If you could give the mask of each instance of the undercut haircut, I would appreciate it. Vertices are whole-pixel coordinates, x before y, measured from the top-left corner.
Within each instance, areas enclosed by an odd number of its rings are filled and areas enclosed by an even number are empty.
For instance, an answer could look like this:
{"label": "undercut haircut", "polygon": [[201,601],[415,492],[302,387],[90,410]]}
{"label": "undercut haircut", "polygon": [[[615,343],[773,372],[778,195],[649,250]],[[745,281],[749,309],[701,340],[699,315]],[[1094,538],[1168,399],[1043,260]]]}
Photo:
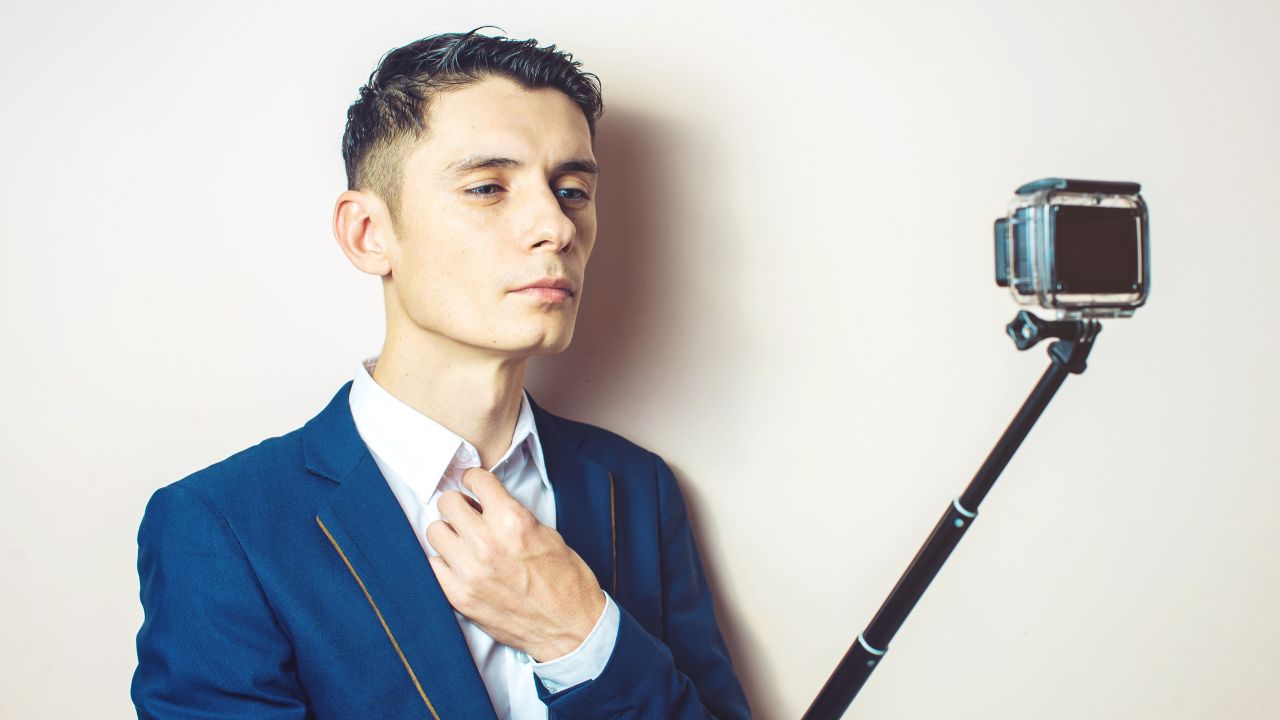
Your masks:
{"label": "undercut haircut", "polygon": [[570,53],[558,50],[554,44],[540,47],[535,39],[521,40],[478,34],[483,27],[464,33],[439,34],[423,38],[385,53],[348,110],[342,148],[349,190],[371,191],[387,202],[396,229],[400,227],[400,199],[405,159],[426,133],[430,100],[438,93],[457,89],[491,77],[505,77],[530,90],[552,88],[561,91],[583,110],[594,143],[596,121],[604,112],[599,78],[580,69],[581,65]]}

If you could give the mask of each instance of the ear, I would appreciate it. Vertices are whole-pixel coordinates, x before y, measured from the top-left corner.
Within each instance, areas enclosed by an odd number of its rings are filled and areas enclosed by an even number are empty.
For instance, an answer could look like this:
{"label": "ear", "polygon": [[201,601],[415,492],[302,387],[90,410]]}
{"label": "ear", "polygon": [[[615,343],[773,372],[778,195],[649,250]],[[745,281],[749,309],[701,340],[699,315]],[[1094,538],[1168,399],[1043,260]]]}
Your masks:
{"label": "ear", "polygon": [[389,251],[395,240],[389,211],[385,203],[371,192],[348,190],[338,196],[335,206],[333,222],[333,231],[340,248],[352,263],[362,271],[373,275],[384,276],[390,274],[392,267]]}

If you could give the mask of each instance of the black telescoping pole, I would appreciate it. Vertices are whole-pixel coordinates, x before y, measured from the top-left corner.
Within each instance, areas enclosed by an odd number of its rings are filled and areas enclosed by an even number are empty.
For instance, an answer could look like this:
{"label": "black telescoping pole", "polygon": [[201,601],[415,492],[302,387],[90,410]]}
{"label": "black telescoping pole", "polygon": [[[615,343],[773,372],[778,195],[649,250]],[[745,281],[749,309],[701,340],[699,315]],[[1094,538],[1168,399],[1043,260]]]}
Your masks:
{"label": "black telescoping pole", "polygon": [[1101,325],[1096,321],[1066,321],[1047,323],[1024,312],[1007,327],[1019,348],[1026,349],[1046,336],[1067,337],[1049,347],[1050,365],[962,495],[950,504],[871,622],[846,653],[804,715],[802,720],[839,720],[885,653],[892,639],[975,518],[982,501],[1068,375],[1084,372],[1086,358]]}

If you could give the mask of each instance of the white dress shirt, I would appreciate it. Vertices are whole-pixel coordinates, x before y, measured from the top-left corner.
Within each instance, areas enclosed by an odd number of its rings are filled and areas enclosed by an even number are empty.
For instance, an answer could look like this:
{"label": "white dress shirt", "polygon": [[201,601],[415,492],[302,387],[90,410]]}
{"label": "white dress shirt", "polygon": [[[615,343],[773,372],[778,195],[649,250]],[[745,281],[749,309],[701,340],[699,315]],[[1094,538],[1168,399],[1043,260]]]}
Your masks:
{"label": "white dress shirt", "polygon": [[[424,552],[431,557],[440,554],[427,542],[426,527],[440,516],[436,505],[442,492],[454,489],[474,497],[460,482],[464,470],[481,465],[474,445],[394,397],[371,377],[378,355],[363,360],[353,382],[349,398],[354,423],[407,517]],[[547,706],[539,699],[533,677],[535,673],[552,693],[598,676],[612,653],[617,635],[620,614],[613,600],[605,592],[605,610],[584,642],[568,655],[542,663],[534,662],[528,654],[497,642],[459,612],[453,611],[500,720],[547,720]],[[554,492],[546,471],[540,440],[528,396],[524,393],[510,448],[491,470],[511,494],[544,524],[556,528]]]}

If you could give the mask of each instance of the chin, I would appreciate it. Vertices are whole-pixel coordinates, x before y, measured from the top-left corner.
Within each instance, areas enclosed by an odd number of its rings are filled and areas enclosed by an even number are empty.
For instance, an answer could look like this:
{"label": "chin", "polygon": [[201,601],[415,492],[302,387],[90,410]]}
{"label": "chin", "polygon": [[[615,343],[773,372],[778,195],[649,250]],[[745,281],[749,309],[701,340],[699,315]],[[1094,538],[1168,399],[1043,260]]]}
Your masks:
{"label": "chin", "polygon": [[513,358],[560,353],[569,346],[573,329],[560,327],[544,327],[530,328],[526,326],[521,333],[513,328],[495,338],[471,338],[469,344],[481,349]]}
{"label": "chin", "polygon": [[572,337],[572,327],[567,328],[559,328],[545,331],[526,345],[528,353],[532,355],[543,354],[556,354],[564,351],[570,344]]}
{"label": "chin", "polygon": [[554,340],[549,339],[531,348],[531,354],[557,354],[562,352],[570,346],[571,337],[567,334]]}

